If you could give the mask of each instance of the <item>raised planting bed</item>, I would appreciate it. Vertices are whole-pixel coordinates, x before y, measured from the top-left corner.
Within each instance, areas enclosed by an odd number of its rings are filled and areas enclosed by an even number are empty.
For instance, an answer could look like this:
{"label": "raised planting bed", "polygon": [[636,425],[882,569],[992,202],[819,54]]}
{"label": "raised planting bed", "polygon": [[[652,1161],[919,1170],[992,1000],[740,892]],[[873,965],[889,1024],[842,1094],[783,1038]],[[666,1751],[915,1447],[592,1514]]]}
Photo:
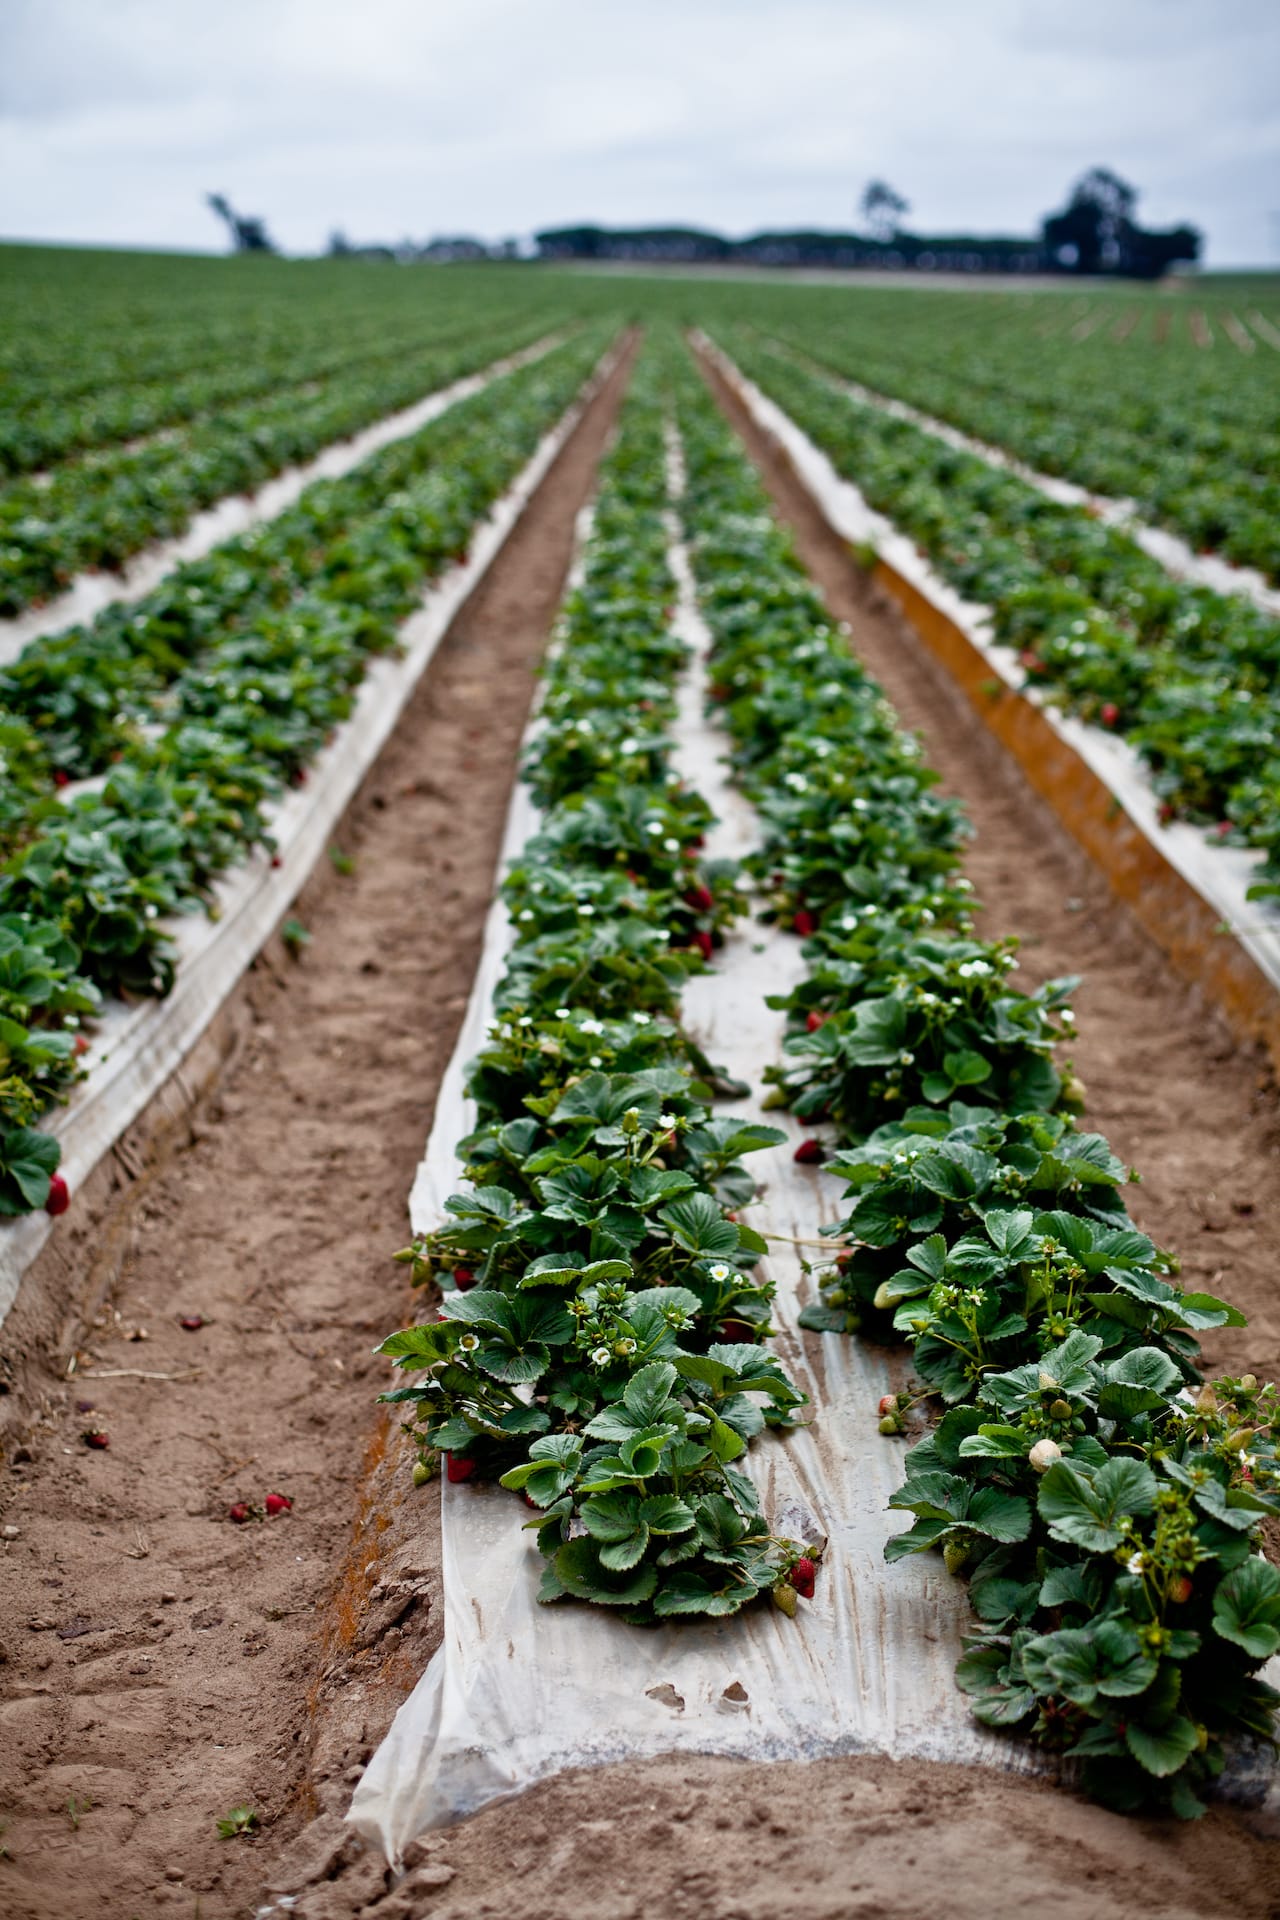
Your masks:
{"label": "raised planting bed", "polygon": [[903,609],[918,633],[963,688],[978,714],[1017,759],[1031,784],[1046,798],[1183,975],[1208,990],[1241,1034],[1262,1042],[1280,1062],[1280,915],[1266,898],[1252,897],[1263,867],[1260,854],[1170,815],[1167,804],[1134,747],[1111,730],[1062,710],[1026,667],[1023,652],[1002,639],[998,613],[966,598],[892,520],[876,508],[803,426],[730,359],[707,350],[755,422],[776,442],[827,520]]}
{"label": "raised planting bed", "polygon": [[[32,1211],[0,1227],[0,1316],[12,1305],[22,1276],[54,1229],[44,1206],[50,1175],[61,1161],[61,1176],[72,1193],[179,1065],[302,885],[352,794],[375,757],[457,611],[484,575],[617,355],[584,342],[523,375],[501,412],[488,406],[472,425],[484,459],[468,473],[463,440],[454,443],[457,522],[449,518],[438,482],[416,574],[399,576],[401,600],[386,608],[379,642],[348,663],[350,675],[329,727],[288,743],[285,754],[306,777],[283,783],[270,736],[260,743],[265,785],[248,834],[223,842],[222,876],[207,870],[200,896],[210,910],[171,921],[149,919],[142,903],[165,879],[138,865],[131,879],[139,922],[164,971],[161,996],[102,1002],[96,994],[86,1015],[59,1015],[57,1062],[80,1071],[67,1103],[33,1139],[30,1126],[8,1130],[30,1169],[14,1179],[13,1213],[24,1203]],[[97,1034],[81,1061],[74,1045],[79,1017],[97,1022]],[[60,925],[54,916],[42,922],[29,909],[25,926]],[[253,763],[237,749],[238,779]],[[37,1097],[54,1076],[30,1082]],[[463,527],[468,550],[454,559]],[[114,796],[109,782],[101,802],[109,810]],[[33,1033],[46,1033],[37,1008]]]}

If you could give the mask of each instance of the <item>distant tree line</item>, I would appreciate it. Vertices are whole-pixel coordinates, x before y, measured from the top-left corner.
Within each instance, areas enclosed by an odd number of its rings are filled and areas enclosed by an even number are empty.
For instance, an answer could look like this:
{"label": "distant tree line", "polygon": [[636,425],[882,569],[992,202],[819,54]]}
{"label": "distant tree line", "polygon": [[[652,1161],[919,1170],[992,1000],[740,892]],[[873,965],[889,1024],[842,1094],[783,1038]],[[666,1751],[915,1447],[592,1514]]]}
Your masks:
{"label": "distant tree line", "polygon": [[711,231],[690,227],[611,228],[583,225],[544,230],[535,235],[540,259],[587,259],[640,262],[749,264],[776,267],[823,267],[1007,273],[1081,273],[1156,278],[1176,262],[1195,262],[1200,256],[1201,234],[1189,225],[1161,231],[1142,229],[1133,217],[1137,193],[1107,169],[1094,168],[1078,181],[1063,212],[1045,217],[1039,236],[918,235],[897,225],[909,204],[883,181],[871,181],[860,202],[867,231],[846,232],[793,230],[761,232],[736,241]]}

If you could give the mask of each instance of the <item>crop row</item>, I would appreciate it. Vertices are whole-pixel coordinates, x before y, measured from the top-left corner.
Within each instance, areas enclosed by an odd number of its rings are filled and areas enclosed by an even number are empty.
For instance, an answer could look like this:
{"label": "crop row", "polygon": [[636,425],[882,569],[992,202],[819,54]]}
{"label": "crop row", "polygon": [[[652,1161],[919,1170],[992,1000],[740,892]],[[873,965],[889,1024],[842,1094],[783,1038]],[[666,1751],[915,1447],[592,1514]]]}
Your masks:
{"label": "crop row", "polygon": [[360,356],[327,378],[231,406],[172,434],[57,468],[48,478],[17,481],[0,491],[0,613],[13,613],[52,594],[86,568],[115,568],[152,541],[182,533],[198,511],[227,496],[251,491],[279,472],[390,413],[530,342],[540,329],[523,320],[482,331],[468,329],[464,342],[427,343],[414,351]]}
{"label": "crop row", "polygon": [[[510,331],[510,317],[448,313],[391,324],[379,313],[368,313],[336,334],[330,326],[283,329],[247,348],[244,342],[221,342],[216,349],[205,343],[201,364],[138,383],[113,384],[68,402],[51,398],[35,379],[22,394],[9,393],[0,411],[0,473],[15,476],[51,469],[74,457],[84,457],[89,474],[111,473],[115,447],[164,433],[171,447],[178,441],[171,430],[233,404],[270,396],[275,400],[308,398],[322,384],[353,370],[374,371],[400,363],[417,366],[422,356],[488,335],[496,325]],[[23,499],[43,506],[49,477],[46,471],[38,488],[22,492]],[[536,331],[536,317],[525,314],[526,326]]]}
{"label": "crop row", "polygon": [[781,351],[727,330],[723,340],[739,364],[794,419],[866,498],[914,540],[943,578],[991,612],[995,639],[1017,649],[1029,681],[1085,718],[1126,736],[1149,764],[1165,821],[1178,814],[1213,829],[1226,841],[1262,849],[1268,856],[1258,890],[1273,891],[1280,880],[1280,739],[1275,722],[1280,623],[1239,598],[1176,582],[1132,541],[1081,509],[1056,504],[1021,479],[906,422],[849,398]]}
{"label": "crop row", "polygon": [[930,308],[926,302],[845,302],[839,316],[776,311],[768,330],[868,386],[908,402],[1014,453],[1037,469],[1078,482],[1096,493],[1133,500],[1144,517],[1177,531],[1196,549],[1219,550],[1238,563],[1257,567],[1274,579],[1280,574],[1280,424],[1272,356],[1266,352],[1254,368],[1233,354],[1206,367],[1180,365],[1171,386],[1149,355],[1081,354],[1029,335],[1003,315],[994,330]]}
{"label": "crop row", "polygon": [[680,1026],[681,983],[704,966],[741,903],[733,867],[700,854],[710,809],[671,767],[674,686],[687,650],[673,632],[664,415],[653,365],[643,365],[602,478],[580,586],[568,597],[552,650],[541,717],[524,766],[541,822],[501,885],[515,934],[485,1045],[468,1070],[478,1125],[459,1146],[467,1188],[447,1202],[448,1219],[405,1251],[419,1283],[435,1277],[444,1292],[439,1317],[391,1336],[381,1350],[416,1381],[383,1396],[404,1408],[419,1445],[419,1483],[444,1459],[450,1480],[494,1475],[525,1496],[545,1564],[540,1599],[578,1598],[617,1608],[627,1620],[729,1614],[771,1590],[788,1612],[812,1587],[813,1563],[800,1544],[771,1538],[752,1484],[736,1464],[764,1426],[789,1427],[802,1397],[764,1347],[772,1287],[752,1277],[765,1243],[734,1217],[754,1189],[740,1156],[782,1139],[776,1130],[714,1115],[716,1073]]}
{"label": "crop row", "polygon": [[499,275],[398,273],[358,265],[98,255],[0,247],[0,474],[50,466],[68,455],[153,433],[220,403],[323,376],[338,365],[396,350],[408,355],[471,329],[480,332],[510,322],[516,312],[545,330],[563,323],[571,303],[545,280],[527,285],[518,300]]}
{"label": "crop row", "polygon": [[[942,1415],[906,1456],[904,1483],[890,1504],[913,1518],[885,1557],[937,1550],[967,1586],[979,1623],[956,1674],[981,1721],[1018,1730],[1078,1766],[1087,1788],[1117,1808],[1165,1807],[1191,1818],[1224,1762],[1223,1741],[1241,1734],[1269,1736],[1279,1696],[1255,1671],[1280,1645],[1280,1574],[1257,1553],[1263,1521],[1280,1513],[1280,1474],[1274,1438],[1280,1395],[1250,1377],[1201,1384],[1197,1333],[1243,1320],[1222,1300],[1179,1289],[1176,1261],[1133,1227],[1123,1201],[1127,1172],[1104,1138],[1077,1125],[1083,1088],[1052,1056],[1074,1031],[1067,979],[1024,994],[1014,985],[1015,941],[976,938],[958,854],[967,829],[874,684],[855,662],[770,514],[767,496],[705,391],[686,375],[678,399],[689,481],[683,507],[702,610],[713,635],[713,692],[733,742],[735,773],[763,819],[763,845],[750,862],[773,915],[804,938],[808,976],[785,1001],[790,1026],[773,1098],[834,1131],[840,1147],[826,1164],[845,1183],[847,1208],[804,1326],[910,1343],[918,1387],[880,1402],[880,1433],[919,1432],[923,1407]],[[799,1156],[825,1157],[816,1139]]]}
{"label": "crop row", "polygon": [[[305,780],[307,764],[350,711],[369,658],[395,649],[398,630],[429,582],[466,551],[471,535],[581,387],[604,342],[596,329],[460,403],[416,437],[396,443],[340,481],[317,484],[287,513],[170,578],[147,602],[108,613],[90,630],[36,643],[0,681],[0,747],[7,776],[0,841],[0,1047],[0,1212],[15,1213],[43,1204],[58,1148],[31,1124],[74,1075],[81,1020],[104,990],[142,995],[166,993],[174,973],[165,916],[201,908],[216,877],[267,840],[264,807],[288,785]],[[61,795],[54,776],[101,768],[107,777],[90,789]]]}

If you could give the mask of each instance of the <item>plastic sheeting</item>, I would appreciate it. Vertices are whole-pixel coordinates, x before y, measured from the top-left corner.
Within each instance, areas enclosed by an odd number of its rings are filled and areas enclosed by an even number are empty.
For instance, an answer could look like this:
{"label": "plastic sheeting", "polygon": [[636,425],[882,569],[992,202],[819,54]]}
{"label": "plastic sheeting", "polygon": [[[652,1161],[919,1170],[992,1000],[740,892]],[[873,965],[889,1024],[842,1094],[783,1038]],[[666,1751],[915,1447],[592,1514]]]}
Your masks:
{"label": "plastic sheeting", "polygon": [[[809,1758],[865,1750],[1017,1767],[1026,1753],[986,1733],[970,1716],[952,1678],[962,1633],[971,1621],[963,1588],[923,1555],[890,1569],[883,1562],[883,1541],[899,1528],[885,1503],[901,1478],[901,1448],[877,1434],[876,1401],[892,1384],[887,1356],[861,1343],[800,1333],[795,1319],[811,1293],[788,1237],[810,1240],[835,1210],[837,1186],[792,1159],[796,1124],[771,1113],[793,1136],[785,1146],[750,1156],[763,1196],[745,1215],[758,1231],[783,1236],[767,1266],[777,1283],[777,1351],[811,1401],[806,1430],[758,1438],[745,1460],[775,1530],[801,1539],[830,1538],[814,1598],[793,1622],[769,1607],[724,1620],[635,1629],[591,1607],[536,1602],[541,1558],[522,1526],[520,1500],[496,1486],[442,1484],[444,1642],[365,1771],[347,1817],[395,1863],[417,1833],[454,1820],[563,1768],[635,1759],[674,1750],[761,1760]],[[788,990],[804,969],[798,941],[749,922],[728,937],[713,972],[686,985],[685,1020],[714,1059],[754,1086],[780,1052],[783,1018],[764,1007],[764,994]],[[683,685],[677,739],[680,766],[721,818],[707,852],[740,857],[756,838],[754,814],[717,764],[722,741],[703,718],[705,628],[695,610],[686,555],[673,540],[680,629],[696,651]],[[481,966],[411,1200],[415,1230],[437,1227],[445,1198],[458,1186],[454,1144],[473,1124],[462,1090],[464,1064],[481,1042],[510,935],[501,903],[491,911]],[[513,799],[504,853],[514,854],[537,820],[521,788]],[[724,1104],[724,1112],[760,1113],[755,1098]]]}
{"label": "plastic sheeting", "polygon": [[[87,1079],[75,1088],[69,1103],[45,1122],[63,1145],[62,1169],[73,1194],[143,1108],[176,1071],[303,885],[334,827],[387,739],[452,620],[487,572],[588,403],[618,361],[618,347],[605,355],[573,405],[548,433],[519,477],[475,534],[466,563],[453,567],[432,586],[400,632],[401,651],[372,660],[358,691],[354,712],[314,763],[309,781],[267,810],[267,826],[278,845],[278,867],[261,851],[226,876],[215,889],[218,917],[188,916],[170,923],[178,960],[176,985],[166,999],[127,1006],[108,1002],[86,1059]],[[57,1226],[42,1212],[0,1226],[0,1324],[14,1303],[22,1277]]]}

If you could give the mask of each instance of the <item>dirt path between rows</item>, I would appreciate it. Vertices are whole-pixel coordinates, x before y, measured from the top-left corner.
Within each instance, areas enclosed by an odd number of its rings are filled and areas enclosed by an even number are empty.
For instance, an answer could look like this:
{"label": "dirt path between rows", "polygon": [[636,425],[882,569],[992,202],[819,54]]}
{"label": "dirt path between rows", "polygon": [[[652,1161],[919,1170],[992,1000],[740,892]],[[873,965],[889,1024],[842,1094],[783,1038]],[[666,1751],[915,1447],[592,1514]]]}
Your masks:
{"label": "dirt path between rows", "polygon": [[[430,1615],[433,1499],[421,1499],[422,1551],[395,1597],[345,1586],[341,1618],[323,1613],[349,1549],[366,1459],[386,1444],[372,1404],[383,1372],[369,1350],[411,1310],[390,1254],[407,1236],[405,1202],[474,973],[532,676],[561,592],[574,527],[626,377],[620,370],[593,404],[475,598],[462,613],[335,838],[355,869],[345,878],[325,862],[294,910],[312,938],[297,964],[274,942],[242,987],[251,1010],[248,1040],[200,1116],[194,1141],[137,1185],[103,1235],[123,1229],[126,1246],[115,1291],[81,1353],[86,1380],[50,1383],[46,1413],[0,1474],[0,1521],[19,1530],[0,1557],[0,1910],[10,1919],[250,1912],[262,1883],[263,1852],[315,1810],[325,1783],[307,1777],[308,1710],[336,1660],[357,1657],[372,1615]],[[259,1810],[274,1830],[261,1841],[219,1841],[214,1822],[239,1805]],[[277,1490],[293,1498],[293,1512],[271,1520],[232,1524],[227,1509]],[[353,1751],[329,1754],[330,1766],[357,1765],[380,1730],[355,1727]],[[90,1451],[80,1435],[95,1424],[109,1433],[109,1451]],[[400,1629],[391,1624],[380,1651],[391,1658]],[[203,1328],[184,1332],[180,1315],[203,1315]],[[124,1369],[177,1378],[110,1377]]]}
{"label": "dirt path between rows", "polygon": [[[19,1920],[176,1913],[211,1920],[250,1914],[261,1897],[297,1919],[622,1920],[676,1912],[710,1920],[840,1920],[849,1915],[1001,1920],[1044,1908],[1063,1920],[1148,1912],[1169,1920],[1277,1916],[1277,1849],[1255,1820],[1220,1808],[1195,1830],[1119,1820],[1043,1782],[875,1757],[762,1767],[680,1755],[602,1772],[572,1771],[422,1843],[405,1886],[389,1892],[379,1862],[342,1841],[340,1816],[362,1764],[438,1639],[437,1500],[407,1495],[398,1443],[369,1407],[380,1376],[367,1351],[404,1305],[382,1256],[402,1231],[404,1201],[470,982],[533,660],[545,636],[612,395],[605,396],[562,459],[483,593],[458,627],[338,837],[357,870],[317,879],[299,909],[314,941],[295,969],[276,950],[250,984],[253,1036],[208,1111],[202,1138],[138,1194],[113,1315],[91,1344],[101,1366],[203,1370],[188,1383],[105,1382],[94,1390],[111,1451],[86,1453],[70,1389],[59,1388],[1,1518],[21,1525],[0,1566],[4,1645],[0,1911]],[[1277,1216],[1275,1110],[1256,1089],[1254,1070],[1168,977],[1153,950],[884,613],[870,607],[837,546],[776,474],[814,573],[982,833],[969,865],[996,928],[1029,934],[1026,973],[1086,969],[1080,1060],[1095,1120],[1148,1170],[1142,1217],[1259,1317],[1239,1351],[1261,1367],[1279,1345],[1266,1268]],[[239,1528],[224,1522],[228,1503],[276,1488],[296,1497],[292,1515]],[[260,1837],[219,1843],[213,1821],[237,1804],[262,1810]],[[186,1335],[172,1316],[193,1310],[213,1323]]]}

